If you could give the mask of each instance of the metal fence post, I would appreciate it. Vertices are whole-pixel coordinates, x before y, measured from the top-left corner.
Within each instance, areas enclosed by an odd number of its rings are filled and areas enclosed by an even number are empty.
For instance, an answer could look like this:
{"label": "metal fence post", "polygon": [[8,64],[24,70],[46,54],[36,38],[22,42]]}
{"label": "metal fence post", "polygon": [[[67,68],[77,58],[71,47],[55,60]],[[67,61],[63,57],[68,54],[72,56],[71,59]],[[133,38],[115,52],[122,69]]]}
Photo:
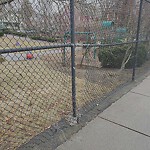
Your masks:
{"label": "metal fence post", "polygon": [[133,67],[132,81],[136,80],[135,79],[135,72],[137,60],[137,53],[138,49],[139,39],[140,28],[141,20],[142,12],[143,0],[140,0],[139,16],[138,17],[137,31],[136,36],[136,42],[134,54]]}
{"label": "metal fence post", "polygon": [[76,92],[75,77],[75,28],[74,13],[74,0],[70,0],[70,22],[71,38],[71,61],[72,77],[72,101],[73,113],[73,117],[74,117],[78,116],[76,114]]}

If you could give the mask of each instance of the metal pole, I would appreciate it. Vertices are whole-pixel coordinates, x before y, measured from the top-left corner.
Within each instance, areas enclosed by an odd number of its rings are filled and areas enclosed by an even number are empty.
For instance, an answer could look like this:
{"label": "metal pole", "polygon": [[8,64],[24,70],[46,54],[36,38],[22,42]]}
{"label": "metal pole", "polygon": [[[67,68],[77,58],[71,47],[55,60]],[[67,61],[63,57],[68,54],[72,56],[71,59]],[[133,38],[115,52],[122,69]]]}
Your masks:
{"label": "metal pole", "polygon": [[135,79],[135,72],[137,60],[137,53],[138,49],[139,39],[140,28],[141,20],[142,12],[143,0],[140,0],[140,6],[139,10],[138,23],[137,28],[136,41],[134,54],[133,67],[132,81],[136,80]]}
{"label": "metal pole", "polygon": [[70,0],[70,22],[71,38],[71,61],[72,77],[72,99],[73,113],[73,117],[74,117],[78,116],[76,114],[76,92],[75,77],[75,29],[74,14],[74,0]]}
{"label": "metal pole", "polygon": [[[94,45],[94,59],[96,59],[96,47]],[[96,35],[94,32],[94,42],[96,45],[96,39],[97,41]]]}
{"label": "metal pole", "polygon": [[[63,64],[65,67],[66,63],[66,47],[64,47],[63,50]],[[68,43],[67,42],[66,38],[67,40],[67,34],[65,32],[64,39],[64,44]]]}

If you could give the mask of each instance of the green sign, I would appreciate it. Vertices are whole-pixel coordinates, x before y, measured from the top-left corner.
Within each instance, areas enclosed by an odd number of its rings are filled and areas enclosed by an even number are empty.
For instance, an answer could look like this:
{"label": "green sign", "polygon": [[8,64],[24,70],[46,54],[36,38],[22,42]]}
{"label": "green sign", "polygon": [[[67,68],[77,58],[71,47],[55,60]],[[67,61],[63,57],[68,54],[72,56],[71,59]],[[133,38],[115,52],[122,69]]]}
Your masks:
{"label": "green sign", "polygon": [[103,21],[102,23],[102,27],[106,27],[106,28],[114,26],[114,22],[112,21]]}

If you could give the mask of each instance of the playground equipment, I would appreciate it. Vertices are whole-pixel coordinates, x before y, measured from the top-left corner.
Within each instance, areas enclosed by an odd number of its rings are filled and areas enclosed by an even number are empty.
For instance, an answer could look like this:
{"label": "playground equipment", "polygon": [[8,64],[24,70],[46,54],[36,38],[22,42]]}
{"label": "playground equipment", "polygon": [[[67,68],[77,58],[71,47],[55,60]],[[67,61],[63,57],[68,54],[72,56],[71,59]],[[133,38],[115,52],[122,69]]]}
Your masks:
{"label": "playground equipment", "polygon": [[116,30],[116,36],[117,40],[116,38],[117,42],[122,42],[122,40],[126,37],[127,29],[128,28],[122,27],[118,28]]}
{"label": "playground equipment", "polygon": [[106,44],[112,40],[111,38],[113,37],[111,35],[114,31],[114,24],[116,24],[112,21],[102,21],[101,26],[101,30],[100,28],[101,34],[101,42],[102,44]]}
{"label": "playground equipment", "polygon": [[102,27],[109,28],[114,26],[114,22],[112,21],[103,21],[102,23]]}
{"label": "playground equipment", "polygon": [[[82,39],[81,41],[83,42],[83,44],[91,44],[91,42],[92,40],[93,42],[92,43],[95,44],[96,44],[96,39],[97,41],[96,34],[97,33],[91,32],[75,32],[76,35],[85,35],[85,37],[86,35],[85,40]],[[64,43],[67,43],[69,39],[67,38],[70,38],[70,32],[65,32],[64,37]],[[65,66],[66,62],[66,49],[64,46],[63,53],[63,63]],[[85,47],[85,53],[83,55],[83,59],[82,57],[81,64],[82,64],[84,58],[88,52],[89,46],[85,46],[84,49]],[[96,47],[94,47],[93,56],[94,60],[96,57]],[[84,41],[85,41],[84,43],[83,41]]]}
{"label": "playground equipment", "polygon": [[32,53],[27,53],[26,55],[26,59],[33,59],[34,57]]}
{"label": "playground equipment", "polygon": [[6,27],[4,23],[0,21],[0,31],[2,31],[6,29]]}
{"label": "playground equipment", "polygon": [[[102,21],[102,25],[101,32],[102,30],[102,35],[103,35],[107,36],[103,38],[104,45],[105,44],[109,44],[104,42],[109,42],[110,42],[110,41],[115,39],[115,42],[120,42],[124,39],[122,38],[125,38],[127,32],[127,28],[125,27],[115,27],[115,22],[113,21]],[[114,37],[112,36],[113,34],[114,36]],[[110,38],[109,36],[110,34]]]}
{"label": "playground equipment", "polygon": [[118,33],[122,33],[120,34],[125,33],[127,32],[127,29],[124,27],[122,28],[117,28],[116,31]]}

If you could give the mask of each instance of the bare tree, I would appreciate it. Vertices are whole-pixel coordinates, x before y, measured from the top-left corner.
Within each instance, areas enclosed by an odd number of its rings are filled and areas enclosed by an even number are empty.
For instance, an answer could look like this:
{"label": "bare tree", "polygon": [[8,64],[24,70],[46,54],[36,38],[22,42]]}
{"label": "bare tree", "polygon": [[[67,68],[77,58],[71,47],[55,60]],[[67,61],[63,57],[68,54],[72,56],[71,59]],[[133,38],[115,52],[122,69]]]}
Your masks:
{"label": "bare tree", "polygon": [[142,15],[142,17],[141,21],[142,19],[141,26],[141,32],[147,37],[145,38],[150,38],[150,27],[149,29],[150,25],[150,13],[149,8],[150,10],[150,4],[148,4],[148,3],[144,1]]}
{"label": "bare tree", "polygon": [[10,3],[15,0],[0,0],[0,5],[4,5],[8,3]]}
{"label": "bare tree", "polygon": [[[10,24],[12,29],[16,29],[16,27],[18,27],[19,29],[20,17],[18,13],[18,8],[14,6],[16,6],[16,3],[12,2],[13,3],[8,3],[1,5],[0,15],[1,21],[5,21],[8,22],[9,26]],[[13,22],[14,22],[19,25],[16,26]]]}
{"label": "bare tree", "polygon": [[32,29],[33,27],[32,28],[32,23],[31,18],[33,14],[33,10],[34,12],[31,2],[28,0],[23,0],[21,6],[21,15],[24,25],[25,23],[26,29]]}

